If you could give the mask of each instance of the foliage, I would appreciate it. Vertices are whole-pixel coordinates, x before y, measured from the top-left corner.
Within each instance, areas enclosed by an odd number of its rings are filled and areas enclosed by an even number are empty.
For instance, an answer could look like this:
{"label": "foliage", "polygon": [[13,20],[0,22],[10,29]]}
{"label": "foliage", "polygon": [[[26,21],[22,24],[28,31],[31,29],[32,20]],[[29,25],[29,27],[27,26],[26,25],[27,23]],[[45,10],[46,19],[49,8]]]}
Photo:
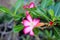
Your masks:
{"label": "foliage", "polygon": [[[39,26],[38,28],[33,29],[35,34],[36,35],[37,35],[41,34],[43,38],[43,39],[52,40],[60,40],[60,26],[59,28],[60,24],[60,2],[56,3],[56,2],[53,1],[55,0],[42,0],[42,3],[41,1],[40,6],[36,6],[35,8],[29,8],[25,9],[28,10],[33,18],[40,18],[41,22],[45,23],[49,23],[48,24],[47,26],[42,25],[44,26],[42,27]],[[15,24],[13,30],[14,32],[18,32],[22,30],[23,30],[24,26],[23,28],[22,21],[25,17],[25,12],[24,14],[25,10],[23,8],[24,0],[17,0],[17,1],[14,8],[13,9],[13,6],[11,10],[5,7],[0,6],[0,12],[2,12],[4,14],[9,16],[10,18],[9,19],[12,18],[10,19],[14,19]],[[51,27],[49,24],[50,21],[54,22],[53,23],[53,25]],[[7,18],[6,16],[7,19],[5,20],[8,20],[8,16]],[[1,16],[0,18],[1,20]],[[12,12],[12,10],[13,10],[13,11]],[[42,30],[42,28],[43,28],[43,29]]]}

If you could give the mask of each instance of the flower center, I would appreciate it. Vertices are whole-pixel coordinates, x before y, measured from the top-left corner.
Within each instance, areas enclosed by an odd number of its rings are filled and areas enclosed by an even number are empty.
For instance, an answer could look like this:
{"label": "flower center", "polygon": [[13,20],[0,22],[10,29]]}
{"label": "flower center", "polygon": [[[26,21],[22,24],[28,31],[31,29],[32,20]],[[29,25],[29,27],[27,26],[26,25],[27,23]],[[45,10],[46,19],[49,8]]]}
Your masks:
{"label": "flower center", "polygon": [[30,27],[34,26],[34,23],[32,22],[30,22]]}

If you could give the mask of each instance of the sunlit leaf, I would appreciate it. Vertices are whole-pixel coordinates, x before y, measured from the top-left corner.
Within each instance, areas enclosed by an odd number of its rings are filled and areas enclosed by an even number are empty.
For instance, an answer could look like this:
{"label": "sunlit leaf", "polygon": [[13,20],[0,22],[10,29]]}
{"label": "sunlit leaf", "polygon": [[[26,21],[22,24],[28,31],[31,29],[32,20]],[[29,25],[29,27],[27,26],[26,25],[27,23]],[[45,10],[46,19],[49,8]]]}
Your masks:
{"label": "sunlit leaf", "polygon": [[52,19],[53,22],[55,19],[54,10],[53,9],[49,9],[48,12],[50,15]]}
{"label": "sunlit leaf", "polygon": [[7,13],[10,13],[10,10],[8,8],[1,6],[0,7],[0,11]]}

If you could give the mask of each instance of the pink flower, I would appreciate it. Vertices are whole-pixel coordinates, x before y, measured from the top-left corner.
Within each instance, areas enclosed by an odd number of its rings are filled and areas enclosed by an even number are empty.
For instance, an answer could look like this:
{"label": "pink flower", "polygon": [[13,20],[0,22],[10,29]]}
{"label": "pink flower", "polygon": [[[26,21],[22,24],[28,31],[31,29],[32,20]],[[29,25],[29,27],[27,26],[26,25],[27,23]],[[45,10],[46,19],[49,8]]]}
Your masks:
{"label": "pink flower", "polygon": [[29,8],[34,8],[35,6],[34,2],[31,2],[28,7]]}
{"label": "pink flower", "polygon": [[34,8],[35,6],[34,2],[32,2],[28,5],[24,5],[23,7],[24,9],[29,8]]}
{"label": "pink flower", "polygon": [[29,11],[26,11],[26,19],[23,20],[22,23],[24,26],[24,34],[27,34],[28,33],[33,36],[34,35],[33,28],[38,24],[40,20],[36,19],[32,19],[31,14],[30,16]]}
{"label": "pink flower", "polygon": [[24,9],[28,8],[28,5],[24,5],[23,7]]}

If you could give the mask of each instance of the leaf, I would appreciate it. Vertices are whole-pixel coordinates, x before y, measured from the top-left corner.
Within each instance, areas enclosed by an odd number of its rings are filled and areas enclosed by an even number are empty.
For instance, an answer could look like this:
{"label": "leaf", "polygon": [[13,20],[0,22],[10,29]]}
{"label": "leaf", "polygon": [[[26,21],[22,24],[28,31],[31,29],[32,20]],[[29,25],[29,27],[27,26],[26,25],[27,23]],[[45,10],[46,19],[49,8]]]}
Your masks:
{"label": "leaf", "polygon": [[54,10],[53,9],[49,9],[48,12],[50,15],[52,19],[52,21],[56,21],[55,20]]}
{"label": "leaf", "polygon": [[54,12],[53,9],[49,9],[51,10],[48,10],[49,14],[53,17],[54,16]]}
{"label": "leaf", "polygon": [[54,40],[53,35],[53,31],[51,30],[44,30],[44,34],[45,36],[44,37],[48,40]]}
{"label": "leaf", "polygon": [[[25,14],[24,13],[20,13],[19,15],[19,13],[15,15],[14,18],[16,21],[19,20],[20,20],[20,18],[25,17]],[[22,15],[23,15],[23,16],[22,17]],[[23,19],[21,19],[21,20],[22,20]]]}
{"label": "leaf", "polygon": [[35,28],[34,31],[35,34],[38,35],[40,31],[38,28]]}
{"label": "leaf", "polygon": [[39,16],[44,17],[47,21],[52,20],[46,15],[46,11],[37,7],[36,10],[30,10],[32,13],[33,14],[37,16]]}
{"label": "leaf", "polygon": [[31,14],[32,15],[39,16],[35,11],[34,9],[29,9],[29,10]]}
{"label": "leaf", "polygon": [[60,20],[60,2],[55,5],[50,6],[48,9],[53,9],[54,11],[54,15],[56,18],[54,19],[59,20]]}
{"label": "leaf", "polygon": [[59,38],[60,40],[60,29],[54,27],[54,34],[58,40]]}
{"label": "leaf", "polygon": [[55,5],[49,7],[49,8],[54,10],[54,15],[59,17],[60,15],[60,2]]}
{"label": "leaf", "polygon": [[54,1],[52,0],[42,0],[41,7],[44,8],[48,7],[49,6],[54,4]]}
{"label": "leaf", "polygon": [[60,20],[60,17],[55,18],[59,20]]}
{"label": "leaf", "polygon": [[55,10],[55,16],[60,16],[60,2],[58,3],[57,3],[54,10]]}
{"label": "leaf", "polygon": [[9,9],[2,6],[0,6],[0,11],[7,13],[10,13],[10,10]]}
{"label": "leaf", "polygon": [[23,25],[20,24],[20,25],[15,26],[13,29],[13,30],[15,33],[21,31],[23,29]]}
{"label": "leaf", "polygon": [[14,12],[16,15],[16,13],[20,7],[22,7],[24,0],[17,0],[16,5],[15,3],[15,8]]}

